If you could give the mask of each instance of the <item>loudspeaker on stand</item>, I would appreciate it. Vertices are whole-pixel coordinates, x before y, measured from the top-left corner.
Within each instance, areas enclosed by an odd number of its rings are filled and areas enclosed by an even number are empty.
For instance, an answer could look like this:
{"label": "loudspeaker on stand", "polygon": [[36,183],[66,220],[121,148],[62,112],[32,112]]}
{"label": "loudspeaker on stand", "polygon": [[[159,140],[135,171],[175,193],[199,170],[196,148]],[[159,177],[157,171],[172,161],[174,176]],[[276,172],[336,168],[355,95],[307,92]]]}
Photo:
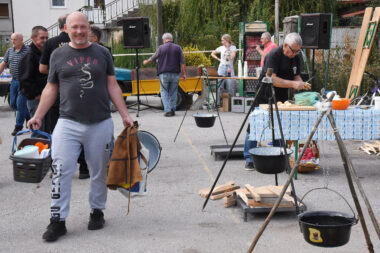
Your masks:
{"label": "loudspeaker on stand", "polygon": [[146,48],[150,48],[150,34],[149,19],[142,17],[132,17],[121,20],[120,24],[121,23],[123,27],[123,33],[124,37],[123,42],[126,49],[130,48],[139,49]]}

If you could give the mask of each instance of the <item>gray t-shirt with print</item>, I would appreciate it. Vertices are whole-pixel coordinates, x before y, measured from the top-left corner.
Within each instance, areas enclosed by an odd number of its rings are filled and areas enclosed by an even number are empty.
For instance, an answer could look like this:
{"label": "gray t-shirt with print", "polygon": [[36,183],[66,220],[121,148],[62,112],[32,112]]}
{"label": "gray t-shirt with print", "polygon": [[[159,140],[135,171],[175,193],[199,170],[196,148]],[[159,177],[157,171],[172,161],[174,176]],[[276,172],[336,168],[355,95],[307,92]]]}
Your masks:
{"label": "gray t-shirt with print", "polygon": [[110,113],[109,98],[107,87],[107,76],[115,75],[112,57],[107,49],[99,45],[93,43],[88,47],[84,49],[75,49],[68,45],[55,49],[51,57],[48,81],[59,85],[60,101],[60,117],[69,119],[86,124],[96,123],[111,117]]}

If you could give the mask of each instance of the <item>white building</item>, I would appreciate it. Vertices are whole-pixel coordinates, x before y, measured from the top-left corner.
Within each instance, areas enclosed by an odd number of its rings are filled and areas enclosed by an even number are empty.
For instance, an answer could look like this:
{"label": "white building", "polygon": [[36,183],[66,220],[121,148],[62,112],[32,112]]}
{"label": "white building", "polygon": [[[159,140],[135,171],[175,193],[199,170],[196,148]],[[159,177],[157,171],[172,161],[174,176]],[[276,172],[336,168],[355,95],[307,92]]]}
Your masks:
{"label": "white building", "polygon": [[37,25],[41,25],[47,28],[51,26],[56,23],[59,16],[78,10],[84,6],[88,4],[88,0],[11,0],[13,6],[14,26],[14,31],[23,34],[25,40],[30,38],[31,31],[33,27]]}
{"label": "white building", "polygon": [[10,42],[10,35],[12,34],[13,30],[13,22],[12,9],[11,0],[0,0],[0,35],[1,39],[0,40],[0,44],[6,44]]}
{"label": "white building", "polygon": [[[6,31],[9,35],[13,32],[19,32],[24,36],[24,40],[30,39],[31,29],[37,25],[41,25],[49,29],[49,38],[58,35],[60,31],[57,26],[57,21],[60,16],[75,11],[80,10],[88,16],[90,22],[95,24],[101,27],[105,24],[110,22],[123,15],[132,12],[138,8],[139,3],[151,3],[151,0],[0,0],[0,31]],[[2,20],[2,13],[6,13],[5,8],[7,4],[9,16],[7,20]]]}

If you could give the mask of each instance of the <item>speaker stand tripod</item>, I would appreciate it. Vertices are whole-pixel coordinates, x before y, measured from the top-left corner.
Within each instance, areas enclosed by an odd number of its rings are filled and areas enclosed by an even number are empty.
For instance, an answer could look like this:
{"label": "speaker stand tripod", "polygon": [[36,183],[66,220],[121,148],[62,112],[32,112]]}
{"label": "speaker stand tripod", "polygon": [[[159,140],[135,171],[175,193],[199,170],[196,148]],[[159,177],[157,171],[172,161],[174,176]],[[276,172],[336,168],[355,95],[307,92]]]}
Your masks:
{"label": "speaker stand tripod", "polygon": [[[129,109],[136,110],[136,117],[139,117],[139,113],[141,110],[145,110],[151,108],[162,110],[162,108],[146,104],[141,102],[140,97],[140,86],[139,69],[140,67],[139,63],[138,50],[136,47],[136,66],[135,68],[136,72],[136,76],[137,94],[137,100],[136,102],[132,104],[127,106]],[[140,109],[140,105],[146,106],[146,108]],[[131,108],[132,106],[136,106],[137,104],[137,108]],[[133,87],[132,90],[133,92]]]}

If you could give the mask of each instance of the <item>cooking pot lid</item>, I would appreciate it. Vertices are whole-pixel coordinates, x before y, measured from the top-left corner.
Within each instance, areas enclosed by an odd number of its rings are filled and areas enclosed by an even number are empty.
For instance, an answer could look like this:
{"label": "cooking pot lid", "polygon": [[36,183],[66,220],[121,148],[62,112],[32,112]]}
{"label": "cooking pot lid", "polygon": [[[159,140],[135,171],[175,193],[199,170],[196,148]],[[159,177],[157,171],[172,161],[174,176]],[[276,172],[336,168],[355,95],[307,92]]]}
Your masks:
{"label": "cooking pot lid", "polygon": [[[284,155],[284,149],[281,147],[256,147],[258,148],[253,148],[249,150],[249,153],[253,155],[264,156],[277,156]],[[287,155],[292,154],[293,151],[290,149],[286,149]]]}

